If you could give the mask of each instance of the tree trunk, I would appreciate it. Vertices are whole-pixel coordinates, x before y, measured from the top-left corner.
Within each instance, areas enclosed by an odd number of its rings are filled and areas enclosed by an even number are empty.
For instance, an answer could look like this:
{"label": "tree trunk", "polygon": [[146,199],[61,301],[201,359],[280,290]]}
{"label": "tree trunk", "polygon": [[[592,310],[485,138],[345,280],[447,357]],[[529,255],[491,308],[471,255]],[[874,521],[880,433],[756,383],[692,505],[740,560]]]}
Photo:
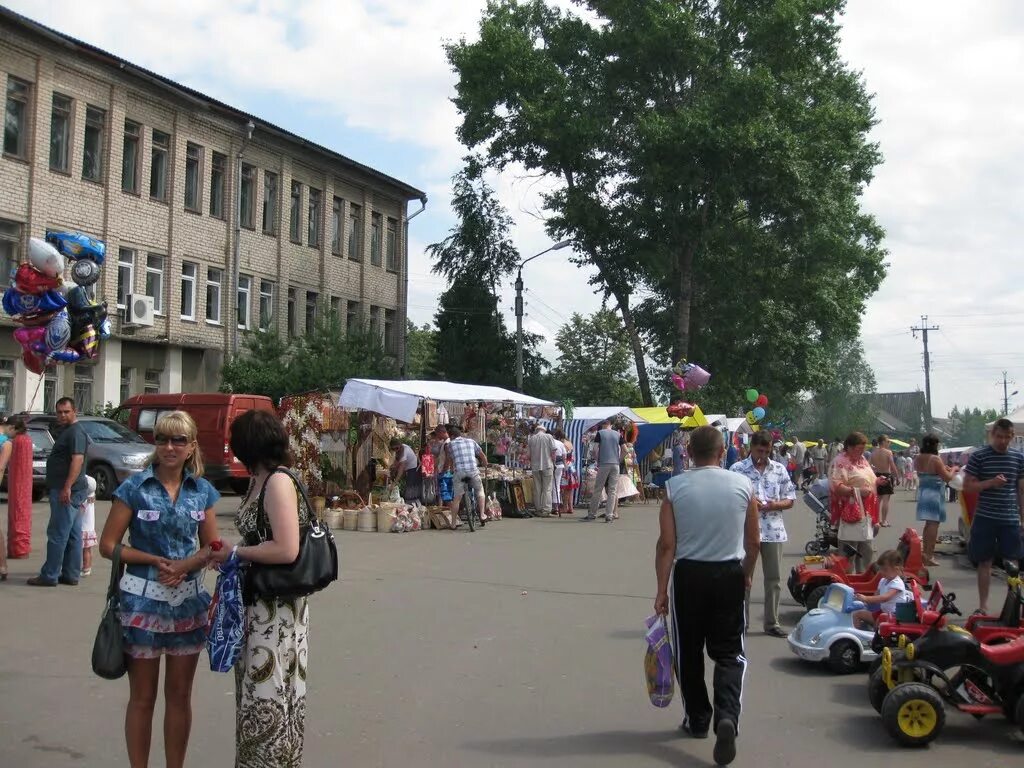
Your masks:
{"label": "tree trunk", "polygon": [[650,383],[643,346],[629,304],[629,294],[623,294],[613,291],[633,353],[637,374],[638,384],[641,392],[642,404],[646,407],[654,406]]}
{"label": "tree trunk", "polygon": [[673,347],[674,363],[686,358],[689,352],[691,307],[693,299],[693,264],[695,244],[687,244],[678,255],[674,271],[676,295],[676,332]]}

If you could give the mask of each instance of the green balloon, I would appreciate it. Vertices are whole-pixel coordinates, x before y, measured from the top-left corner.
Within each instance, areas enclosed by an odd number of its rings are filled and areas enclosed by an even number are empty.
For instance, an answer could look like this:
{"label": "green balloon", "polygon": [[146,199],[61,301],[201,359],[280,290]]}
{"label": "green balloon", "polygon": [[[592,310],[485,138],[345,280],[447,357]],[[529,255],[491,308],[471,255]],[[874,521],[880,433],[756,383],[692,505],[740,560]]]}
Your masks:
{"label": "green balloon", "polygon": [[759,395],[758,391],[754,389],[749,389],[745,392],[747,401],[752,403],[756,401]]}

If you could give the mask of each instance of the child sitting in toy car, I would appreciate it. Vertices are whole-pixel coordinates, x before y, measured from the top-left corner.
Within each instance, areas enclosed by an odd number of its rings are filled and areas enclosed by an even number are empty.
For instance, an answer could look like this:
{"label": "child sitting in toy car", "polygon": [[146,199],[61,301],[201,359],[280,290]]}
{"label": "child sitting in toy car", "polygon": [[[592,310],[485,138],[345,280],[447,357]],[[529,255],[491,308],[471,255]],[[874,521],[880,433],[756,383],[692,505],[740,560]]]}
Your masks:
{"label": "child sitting in toy car", "polygon": [[895,613],[897,603],[905,603],[914,600],[911,591],[907,589],[902,576],[903,559],[896,550],[889,550],[882,553],[876,561],[881,578],[875,595],[856,594],[854,598],[869,606],[868,610],[861,609],[854,612],[852,616],[854,626],[863,625],[869,628],[875,626],[879,613]]}

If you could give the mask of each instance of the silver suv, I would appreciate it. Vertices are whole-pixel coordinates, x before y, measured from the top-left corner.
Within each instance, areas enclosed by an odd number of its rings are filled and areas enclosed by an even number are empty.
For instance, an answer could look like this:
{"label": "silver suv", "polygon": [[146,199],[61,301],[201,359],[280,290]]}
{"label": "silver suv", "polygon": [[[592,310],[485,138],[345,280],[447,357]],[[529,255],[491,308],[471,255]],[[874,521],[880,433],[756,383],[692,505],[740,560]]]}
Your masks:
{"label": "silver suv", "polygon": [[[107,500],[122,481],[142,470],[153,452],[153,447],[135,432],[110,419],[93,416],[79,416],[78,420],[90,439],[86,454],[86,472],[95,478],[97,485],[97,498]],[[55,414],[23,414],[28,427],[46,427],[55,438],[60,431]]]}

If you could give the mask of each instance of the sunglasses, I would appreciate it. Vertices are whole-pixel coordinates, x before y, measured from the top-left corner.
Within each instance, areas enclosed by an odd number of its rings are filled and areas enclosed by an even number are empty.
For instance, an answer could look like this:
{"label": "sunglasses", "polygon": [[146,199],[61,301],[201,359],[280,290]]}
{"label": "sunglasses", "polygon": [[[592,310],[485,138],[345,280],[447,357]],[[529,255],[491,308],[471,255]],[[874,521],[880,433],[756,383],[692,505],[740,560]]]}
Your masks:
{"label": "sunglasses", "polygon": [[154,437],[154,441],[156,445],[166,445],[169,443],[174,446],[179,447],[187,446],[190,442],[190,438],[185,435],[177,435],[171,436],[160,434]]}

